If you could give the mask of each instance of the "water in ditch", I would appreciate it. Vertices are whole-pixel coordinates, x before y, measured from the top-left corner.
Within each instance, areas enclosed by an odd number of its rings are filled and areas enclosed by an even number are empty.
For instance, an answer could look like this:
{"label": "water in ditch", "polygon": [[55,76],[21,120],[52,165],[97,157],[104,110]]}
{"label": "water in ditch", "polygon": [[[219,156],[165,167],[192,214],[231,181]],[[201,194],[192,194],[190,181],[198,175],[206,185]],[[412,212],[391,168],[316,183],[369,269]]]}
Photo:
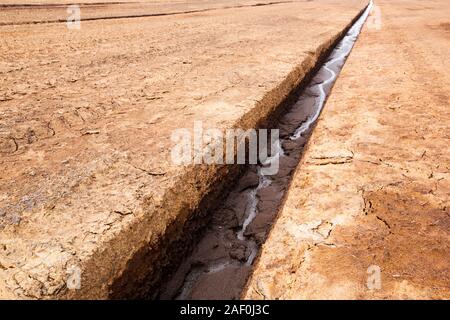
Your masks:
{"label": "water in ditch", "polygon": [[[298,163],[305,143],[325,103],[326,99],[356,40],[372,6],[371,2],[364,12],[334,49],[297,100],[280,119],[278,127],[280,131],[280,141],[271,147],[272,157],[267,160],[265,164],[252,165],[239,181],[221,206],[212,213],[212,220],[201,239],[191,253],[182,263],[168,282],[161,287],[159,299],[239,299],[259,251],[275,218],[291,179],[292,174]],[[263,166],[274,160],[279,161],[279,172],[274,175],[264,175]]]}

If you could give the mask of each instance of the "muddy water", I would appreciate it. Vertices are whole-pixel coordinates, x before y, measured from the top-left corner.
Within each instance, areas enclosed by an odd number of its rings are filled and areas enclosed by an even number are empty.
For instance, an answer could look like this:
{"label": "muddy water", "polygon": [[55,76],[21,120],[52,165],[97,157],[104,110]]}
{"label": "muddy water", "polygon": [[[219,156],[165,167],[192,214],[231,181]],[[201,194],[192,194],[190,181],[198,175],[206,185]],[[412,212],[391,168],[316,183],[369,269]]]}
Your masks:
{"label": "muddy water", "polygon": [[[327,97],[355,42],[363,24],[371,10],[371,4],[335,48],[297,100],[280,119],[278,127],[280,131],[280,141],[271,147],[272,156],[265,163],[251,166],[238,182],[225,201],[212,215],[212,220],[200,241],[189,256],[185,259],[169,281],[162,286],[159,298],[164,299],[238,299],[249,275],[253,264],[275,218],[291,179],[291,176],[299,161],[303,147],[325,103]],[[269,162],[279,160],[279,170],[277,174],[269,176],[264,174],[262,168]]]}

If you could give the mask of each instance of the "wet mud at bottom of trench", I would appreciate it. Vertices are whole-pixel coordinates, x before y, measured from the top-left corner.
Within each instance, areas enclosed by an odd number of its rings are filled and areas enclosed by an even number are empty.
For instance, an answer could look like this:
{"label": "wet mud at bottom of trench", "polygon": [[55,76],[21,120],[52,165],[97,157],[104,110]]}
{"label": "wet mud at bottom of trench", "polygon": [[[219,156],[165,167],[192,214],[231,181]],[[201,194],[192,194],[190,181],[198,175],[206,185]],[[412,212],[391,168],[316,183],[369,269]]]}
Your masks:
{"label": "wet mud at bottom of trench", "polygon": [[278,173],[274,175],[264,175],[261,169],[265,164],[251,165],[235,185],[224,202],[211,214],[211,219],[199,241],[178,268],[160,288],[159,299],[239,299],[259,252],[277,215],[291,180],[293,173],[299,162],[305,144],[325,103],[327,97],[354,44],[370,9],[370,5],[338,44],[333,49],[328,57],[299,96],[296,102],[288,108],[286,113],[279,117],[277,127],[280,131],[280,140],[270,148],[271,158],[278,155],[279,165]]}

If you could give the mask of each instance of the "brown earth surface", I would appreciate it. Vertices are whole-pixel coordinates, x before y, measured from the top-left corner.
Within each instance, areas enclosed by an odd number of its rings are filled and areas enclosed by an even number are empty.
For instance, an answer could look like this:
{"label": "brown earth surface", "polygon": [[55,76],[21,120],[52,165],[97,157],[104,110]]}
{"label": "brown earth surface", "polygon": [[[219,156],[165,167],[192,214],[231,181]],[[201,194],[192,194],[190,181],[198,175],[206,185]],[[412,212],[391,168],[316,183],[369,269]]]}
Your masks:
{"label": "brown earth surface", "polygon": [[[159,245],[164,234],[182,227],[201,200],[228,171],[214,166],[179,167],[172,164],[170,156],[172,130],[182,127],[192,128],[193,120],[203,120],[205,126],[223,129],[233,127],[252,128],[270,114],[315,64],[318,58],[341,34],[367,3],[362,0],[323,0],[226,9],[181,15],[113,20],[82,21],[81,30],[69,30],[64,23],[1,26],[0,53],[0,298],[105,298],[119,296],[125,270],[133,270],[132,280],[125,284],[133,287],[147,276],[155,273],[153,262],[163,260]],[[81,289],[67,290],[68,270],[73,266],[81,270]],[[14,19],[20,20],[20,13],[14,13]],[[143,259],[148,264],[135,264]],[[113,287],[119,278],[119,287]]]}
{"label": "brown earth surface", "polygon": [[[380,0],[375,2],[381,13],[381,27],[378,31],[376,20],[369,20],[344,67],[307,146],[304,156],[295,174],[283,208],[271,232],[243,296],[248,299],[450,299],[450,129],[450,77],[447,70],[450,63],[450,2],[445,0],[425,1],[394,1]],[[380,279],[373,282],[378,267]]]}
{"label": "brown earth surface", "polygon": [[[120,18],[132,18],[150,16],[158,16],[177,15],[187,13],[204,12],[225,9],[282,4],[303,1],[301,0],[220,0],[213,1],[208,0],[172,1],[102,1],[88,0],[71,2],[57,0],[53,1],[32,2],[31,1],[0,4],[0,25],[14,25],[59,22],[66,22],[69,16],[68,9],[68,4],[75,3],[80,7],[80,16],[81,20],[115,19]],[[121,23],[120,20],[115,23]]]}

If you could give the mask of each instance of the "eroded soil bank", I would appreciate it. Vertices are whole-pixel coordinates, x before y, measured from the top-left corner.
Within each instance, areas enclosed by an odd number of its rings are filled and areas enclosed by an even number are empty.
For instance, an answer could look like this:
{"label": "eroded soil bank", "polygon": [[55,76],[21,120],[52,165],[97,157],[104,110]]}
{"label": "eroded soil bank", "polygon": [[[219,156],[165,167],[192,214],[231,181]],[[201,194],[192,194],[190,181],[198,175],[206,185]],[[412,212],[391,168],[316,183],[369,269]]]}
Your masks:
{"label": "eroded soil bank", "polygon": [[[357,38],[362,26],[368,15],[370,8],[369,6],[325,59],[321,61],[310,81],[300,91],[300,95],[294,104],[290,105],[274,126],[280,130],[280,140],[272,145],[270,158],[257,165],[252,165],[240,179],[220,206],[210,213],[212,218],[198,244],[191,250],[191,254],[185,259],[174,273],[170,275],[161,287],[159,299],[239,299],[252,269],[253,264],[276,216],[290,183],[292,174],[298,163],[304,146],[326,101],[328,95]],[[273,175],[264,174],[264,168],[274,161],[279,162],[279,171]]]}

